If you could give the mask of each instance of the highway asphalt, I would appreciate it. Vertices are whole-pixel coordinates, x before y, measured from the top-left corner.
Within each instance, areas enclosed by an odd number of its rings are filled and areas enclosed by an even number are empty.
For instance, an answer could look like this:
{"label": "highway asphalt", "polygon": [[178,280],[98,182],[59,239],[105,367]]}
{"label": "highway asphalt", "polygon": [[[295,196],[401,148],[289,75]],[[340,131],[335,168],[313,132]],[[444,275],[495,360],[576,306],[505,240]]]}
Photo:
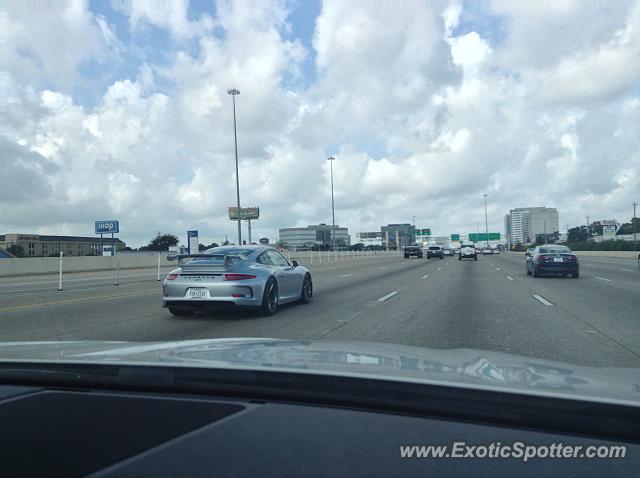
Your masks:
{"label": "highway asphalt", "polygon": [[523,254],[507,253],[493,256],[479,256],[478,261],[458,261],[457,256],[443,259],[404,259],[400,256],[379,256],[311,266],[314,282],[314,297],[311,304],[283,306],[274,317],[262,317],[251,311],[222,310],[177,318],[161,307],[161,285],[156,280],[157,270],[145,269],[121,271],[118,286],[114,285],[113,271],[65,274],[64,291],[58,291],[56,275],[0,278],[0,341],[43,340],[88,340],[155,341],[231,337],[264,337],[387,342],[436,348],[470,348],[496,351],[592,366],[640,367],[640,274],[634,261],[622,259],[581,258],[581,278],[533,278],[526,275]]}

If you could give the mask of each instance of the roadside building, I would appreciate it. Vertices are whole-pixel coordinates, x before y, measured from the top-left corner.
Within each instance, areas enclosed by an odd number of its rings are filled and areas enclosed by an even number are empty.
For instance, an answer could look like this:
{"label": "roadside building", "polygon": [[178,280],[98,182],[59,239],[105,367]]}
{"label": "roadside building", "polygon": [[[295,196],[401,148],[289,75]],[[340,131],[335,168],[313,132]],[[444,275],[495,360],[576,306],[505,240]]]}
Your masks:
{"label": "roadside building", "polygon": [[[40,257],[55,256],[62,252],[66,256],[101,255],[101,238],[94,236],[87,237],[79,236],[67,236],[32,234],[16,234],[0,234],[0,248],[5,249],[12,245],[21,246],[26,257]],[[121,250],[126,247],[125,243],[119,239],[115,239],[115,243],[116,251]],[[111,237],[105,237],[102,241],[102,245],[111,247],[112,242]]]}
{"label": "roadside building", "polygon": [[[304,227],[297,227],[283,228],[279,229],[279,243],[290,249],[307,248],[318,247],[327,248],[332,246],[332,225],[320,224],[318,225],[311,225]],[[336,247],[348,247],[351,243],[350,236],[347,229],[336,224],[335,233]]]}

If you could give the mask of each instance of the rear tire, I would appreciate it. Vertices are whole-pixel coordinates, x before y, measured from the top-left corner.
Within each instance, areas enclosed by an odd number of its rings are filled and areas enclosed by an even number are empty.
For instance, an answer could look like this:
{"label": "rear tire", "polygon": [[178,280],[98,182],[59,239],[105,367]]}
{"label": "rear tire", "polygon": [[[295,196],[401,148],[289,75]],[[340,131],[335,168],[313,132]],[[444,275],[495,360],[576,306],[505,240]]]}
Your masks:
{"label": "rear tire", "polygon": [[313,287],[311,278],[307,273],[303,280],[301,294],[299,302],[305,304],[311,303],[313,292]]}
{"label": "rear tire", "polygon": [[460,261],[463,259],[460,257],[458,257],[458,260]]}
{"label": "rear tire", "polygon": [[478,255],[474,256],[474,260],[477,261],[478,260],[477,256]]}
{"label": "rear tire", "polygon": [[532,266],[532,275],[534,278],[538,278],[540,275],[537,271],[535,267],[536,266]]}
{"label": "rear tire", "polygon": [[277,283],[274,278],[269,278],[265,286],[263,296],[262,303],[260,307],[261,314],[264,316],[270,316],[275,314],[277,310],[278,306],[278,288]]}
{"label": "rear tire", "polygon": [[530,271],[528,265],[527,268],[527,275],[530,276],[532,275],[532,272]]}
{"label": "rear tire", "polygon": [[192,315],[195,311],[191,309],[187,309],[175,308],[169,307],[168,309],[171,314],[175,316],[187,316]]}
{"label": "rear tire", "polygon": [[571,276],[575,279],[579,278],[579,270],[578,272],[572,273]]}

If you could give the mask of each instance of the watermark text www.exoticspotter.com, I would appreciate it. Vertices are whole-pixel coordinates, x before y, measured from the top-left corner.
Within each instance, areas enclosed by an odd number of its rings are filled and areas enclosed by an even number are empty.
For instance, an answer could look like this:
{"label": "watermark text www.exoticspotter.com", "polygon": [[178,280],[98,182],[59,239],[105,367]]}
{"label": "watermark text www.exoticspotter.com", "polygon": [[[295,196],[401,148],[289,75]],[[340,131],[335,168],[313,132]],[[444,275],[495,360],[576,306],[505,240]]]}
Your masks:
{"label": "watermark text www.exoticspotter.com", "polygon": [[536,459],[556,459],[577,458],[598,459],[625,458],[627,447],[623,445],[591,445],[587,446],[561,443],[553,443],[549,445],[529,445],[522,442],[517,442],[506,444],[499,442],[494,442],[487,444],[469,444],[465,442],[455,442],[445,445],[414,445],[400,446],[400,458],[446,459],[457,458],[519,459],[525,462]]}

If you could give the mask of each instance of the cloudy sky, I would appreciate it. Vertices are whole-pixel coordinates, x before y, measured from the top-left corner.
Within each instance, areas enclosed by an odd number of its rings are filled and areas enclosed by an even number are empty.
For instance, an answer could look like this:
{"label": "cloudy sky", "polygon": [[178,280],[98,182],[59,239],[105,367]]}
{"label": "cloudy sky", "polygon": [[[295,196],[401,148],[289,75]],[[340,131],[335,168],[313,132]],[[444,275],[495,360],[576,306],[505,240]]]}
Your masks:
{"label": "cloudy sky", "polygon": [[187,229],[199,229],[203,242],[235,237],[235,224],[227,220],[227,207],[235,204],[232,103],[226,89],[236,87],[242,206],[260,206],[262,218],[254,223],[254,237],[276,238],[278,227],[331,222],[329,155],[337,157],[334,166],[336,222],[353,232],[378,230],[381,224],[413,221],[440,234],[474,232],[477,220],[484,224],[483,194],[488,194],[489,229],[502,232],[504,214],[513,207],[546,206],[559,209],[561,228],[584,223],[584,218],[630,220],[633,200],[640,202],[640,1],[359,1],[355,0],[227,1],[116,0],[88,2],[7,2],[0,16],[0,109],[0,233],[25,232],[92,235],[95,219],[120,219],[123,239],[133,246],[144,244],[158,231],[177,233],[184,241]]}

